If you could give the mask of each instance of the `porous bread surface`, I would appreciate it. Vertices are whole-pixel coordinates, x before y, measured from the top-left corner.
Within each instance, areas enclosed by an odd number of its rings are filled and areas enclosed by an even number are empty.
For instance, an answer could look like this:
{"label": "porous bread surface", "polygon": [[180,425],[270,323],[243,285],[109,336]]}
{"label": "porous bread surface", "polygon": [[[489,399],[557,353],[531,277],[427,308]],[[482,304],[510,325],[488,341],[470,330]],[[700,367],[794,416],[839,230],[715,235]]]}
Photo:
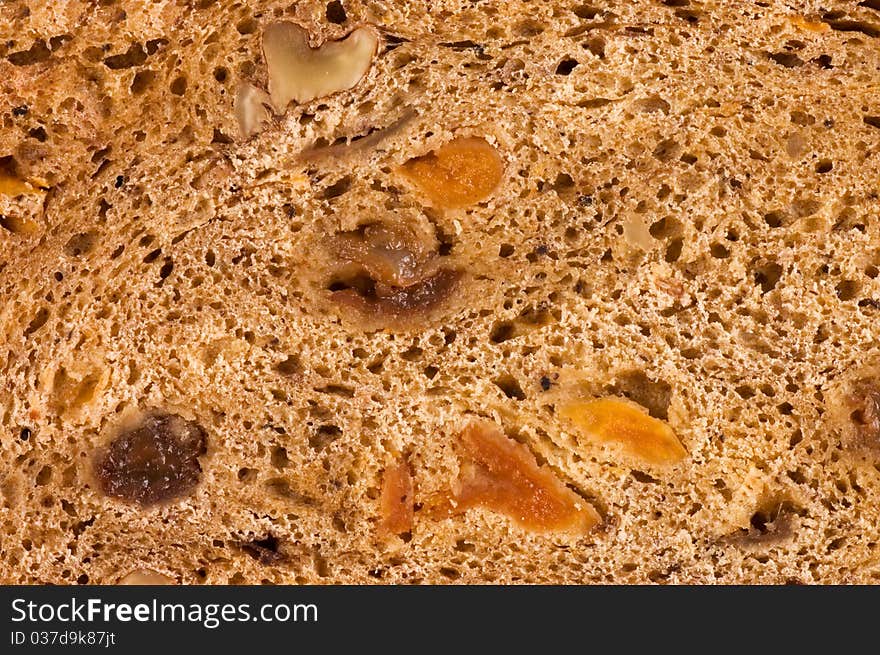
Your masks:
{"label": "porous bread surface", "polygon": [[[11,2],[0,3],[0,164],[36,190],[17,199],[0,196],[0,411],[0,581],[7,583],[113,583],[144,568],[181,583],[868,583],[880,578],[880,352],[877,341],[880,253],[880,2],[600,0],[584,3],[495,0],[291,2],[206,0]],[[389,216],[432,234],[464,276],[442,311],[402,330],[362,326],[357,315],[327,302],[328,237]],[[585,534],[540,533],[480,507],[449,517],[427,516],[421,504],[454,483],[460,472],[459,434],[473,416],[494,421],[601,514],[602,525]],[[369,72],[352,89],[289,107],[249,139],[239,134],[233,102],[240,84],[267,89],[260,33],[281,19],[306,27],[315,46],[370,23],[382,36]],[[94,459],[127,415],[154,410],[172,412],[200,425],[207,437],[200,481],[188,495],[147,508],[104,495],[94,478]],[[676,466],[654,469],[583,441],[559,414],[559,404],[573,398],[631,398],[674,429],[688,456]],[[482,137],[496,148],[505,163],[502,181],[489,198],[467,208],[438,210],[399,172],[401,165],[458,137]],[[379,532],[382,473],[404,458],[411,471],[415,509],[411,534],[388,538]],[[7,217],[18,211],[32,219],[26,229]]]}

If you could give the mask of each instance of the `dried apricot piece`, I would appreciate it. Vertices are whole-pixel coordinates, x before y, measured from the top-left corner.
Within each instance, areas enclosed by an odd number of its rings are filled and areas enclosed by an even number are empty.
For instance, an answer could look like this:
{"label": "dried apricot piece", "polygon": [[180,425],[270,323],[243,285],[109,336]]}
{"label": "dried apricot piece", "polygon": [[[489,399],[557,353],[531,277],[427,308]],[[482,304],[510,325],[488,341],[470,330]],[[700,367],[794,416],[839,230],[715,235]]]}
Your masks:
{"label": "dried apricot piece", "polygon": [[46,193],[41,188],[35,187],[28,182],[0,173],[0,195],[12,196],[16,196],[24,194],[39,194]]}
{"label": "dried apricot piece", "polygon": [[410,468],[405,460],[400,460],[387,467],[383,473],[380,503],[380,510],[381,518],[379,526],[379,532],[384,535],[403,535],[411,532],[413,520],[413,486]]}
{"label": "dried apricot piece", "polygon": [[642,408],[635,403],[616,398],[606,398],[597,400],[568,402],[560,407],[559,414],[579,428],[579,436],[592,443],[617,445],[627,453],[650,464],[659,465],[672,465],[685,458],[687,453],[672,429],[664,422],[651,416]]}
{"label": "dried apricot piece", "polygon": [[822,21],[814,21],[802,16],[790,16],[790,22],[797,27],[807,31],[818,33],[823,33],[829,31],[831,28],[829,24]]}
{"label": "dried apricot piece", "polygon": [[425,155],[411,159],[401,167],[402,174],[418,188],[436,207],[453,209],[466,207],[486,199],[500,183],[503,172],[503,161],[497,150],[482,137],[460,137]]}
{"label": "dried apricot piece", "polygon": [[539,465],[527,447],[504,435],[496,425],[482,421],[469,423],[459,436],[465,453],[460,475],[451,495],[439,504],[440,513],[450,515],[460,514],[473,507],[483,507],[510,517],[519,526],[535,532],[558,532],[585,533],[601,522],[600,516],[592,506],[568,488],[549,468]]}
{"label": "dried apricot piece", "polygon": [[8,196],[13,197],[30,194],[45,195],[48,190],[48,183],[44,179],[35,177],[24,179],[19,172],[17,163],[12,155],[0,157],[0,196]]}
{"label": "dried apricot piece", "polygon": [[39,230],[39,224],[35,218],[41,214],[44,201],[47,193],[46,181],[35,179],[23,180],[6,170],[11,167],[7,164],[5,166],[1,163],[8,158],[0,158],[0,227],[12,233],[28,236],[36,234]]}

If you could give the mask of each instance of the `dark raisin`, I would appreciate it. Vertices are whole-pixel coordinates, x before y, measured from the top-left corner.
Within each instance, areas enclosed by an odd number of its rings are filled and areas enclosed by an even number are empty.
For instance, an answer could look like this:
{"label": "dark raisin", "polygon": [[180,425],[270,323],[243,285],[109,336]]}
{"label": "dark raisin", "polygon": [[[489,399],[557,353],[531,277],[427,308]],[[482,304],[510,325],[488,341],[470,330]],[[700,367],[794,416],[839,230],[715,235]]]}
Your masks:
{"label": "dark raisin", "polygon": [[18,117],[26,115],[29,111],[29,107],[26,105],[20,105],[13,108],[12,113],[14,116]]}
{"label": "dark raisin", "polygon": [[199,481],[201,474],[201,468],[198,458],[206,452],[207,440],[205,432],[196,422],[188,421],[177,415],[159,412],[146,414],[135,426],[125,429],[95,459],[95,474],[102,491],[109,496],[147,506],[191,493]]}
{"label": "dark raisin", "polygon": [[362,288],[352,285],[339,289],[333,289],[333,299],[340,304],[348,306],[374,318],[388,319],[392,321],[414,317],[422,313],[426,313],[440,305],[451,296],[461,277],[461,273],[455,270],[443,268],[430,277],[407,287],[391,287],[377,292],[374,284],[369,288]]}
{"label": "dark raisin", "polygon": [[438,260],[444,256],[442,242],[439,249],[433,248],[404,227],[375,224],[363,227],[354,232],[336,234],[330,242],[331,247],[341,262],[339,272],[328,280],[326,287],[335,303],[356,311],[369,324],[402,328],[414,325],[442,306],[453,294],[463,276],[461,272],[451,268],[439,267]]}

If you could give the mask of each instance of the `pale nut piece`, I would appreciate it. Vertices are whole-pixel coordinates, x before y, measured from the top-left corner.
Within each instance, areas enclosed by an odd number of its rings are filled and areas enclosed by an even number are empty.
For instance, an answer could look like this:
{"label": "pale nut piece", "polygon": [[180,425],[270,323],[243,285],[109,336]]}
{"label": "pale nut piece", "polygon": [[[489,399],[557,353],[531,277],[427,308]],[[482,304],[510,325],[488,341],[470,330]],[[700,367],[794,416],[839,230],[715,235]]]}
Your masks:
{"label": "pale nut piece", "polygon": [[244,83],[237,89],[234,105],[235,114],[240,132],[243,138],[248,138],[260,131],[264,123],[269,120],[270,114],[267,108],[271,101],[268,95],[262,90],[248,83]]}
{"label": "pale nut piece", "polygon": [[360,26],[340,41],[329,41],[316,48],[309,46],[309,34],[305,29],[294,23],[285,21],[271,24],[263,31],[262,46],[268,69],[268,89],[275,111],[282,114],[291,101],[303,103],[354,87],[367,72],[378,49],[379,34],[372,26]]}
{"label": "pale nut piece", "polygon": [[657,243],[650,233],[649,228],[643,217],[633,214],[626,216],[623,220],[623,231],[624,237],[628,244],[634,248],[647,252],[651,251]]}
{"label": "pale nut piece", "polygon": [[136,569],[123,577],[117,584],[120,585],[171,585],[175,582],[169,577],[150,569]]}
{"label": "pale nut piece", "polygon": [[606,444],[619,448],[636,459],[655,466],[671,466],[687,457],[687,452],[671,428],[664,422],[649,415],[645,409],[633,402],[616,398],[605,398],[591,401],[576,401],[563,404],[559,410],[559,415],[570,421],[578,428],[577,436],[584,441],[596,444]]}

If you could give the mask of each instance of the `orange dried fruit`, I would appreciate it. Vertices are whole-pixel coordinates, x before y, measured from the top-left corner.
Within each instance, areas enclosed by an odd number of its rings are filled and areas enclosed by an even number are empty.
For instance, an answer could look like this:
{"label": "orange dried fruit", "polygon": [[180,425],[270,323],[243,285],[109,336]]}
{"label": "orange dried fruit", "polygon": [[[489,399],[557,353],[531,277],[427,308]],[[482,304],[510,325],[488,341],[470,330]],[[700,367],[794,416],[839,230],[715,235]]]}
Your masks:
{"label": "orange dried fruit", "polygon": [[600,523],[601,518],[592,506],[566,486],[548,467],[540,466],[528,448],[503,434],[495,424],[480,421],[468,423],[459,437],[465,454],[458,480],[451,494],[436,506],[435,513],[455,516],[475,507],[483,507],[510,517],[517,525],[534,532],[556,532],[585,533]]}
{"label": "orange dried fruit", "polygon": [[39,233],[40,225],[35,217],[41,215],[43,205],[48,189],[45,181],[38,178],[24,180],[17,176],[9,157],[2,157],[0,161],[0,227],[14,234],[29,236]]}
{"label": "orange dried fruit", "polygon": [[664,422],[649,415],[646,410],[635,403],[616,398],[606,398],[597,400],[568,402],[560,407],[559,414],[579,428],[578,436],[591,443],[608,444],[619,447],[628,454],[650,464],[662,466],[675,464],[687,457],[687,452],[671,428]]}
{"label": "orange dried fruit", "polygon": [[0,174],[0,195],[17,196],[22,194],[41,193],[42,191],[32,186],[28,183],[19,179]]}
{"label": "orange dried fruit", "polygon": [[411,473],[407,461],[401,460],[387,467],[383,474],[380,501],[380,510],[381,518],[379,526],[379,532],[384,535],[402,535],[411,532],[413,520],[413,486]]}
{"label": "orange dried fruit", "polygon": [[45,195],[48,190],[48,184],[43,178],[36,178],[22,179],[16,174],[14,166],[8,163],[2,163],[10,158],[4,157],[0,159],[0,195],[12,196],[13,197],[28,194],[34,194]]}
{"label": "orange dried fruit", "polygon": [[801,16],[794,16],[790,18],[792,24],[806,31],[821,33],[827,32],[831,29],[828,23],[821,21],[813,21]]}
{"label": "orange dried fruit", "polygon": [[39,224],[31,218],[26,216],[7,216],[0,213],[0,227],[14,234],[18,234],[28,236],[36,234],[39,230]]}
{"label": "orange dried fruit", "polygon": [[452,209],[470,206],[489,197],[501,181],[504,166],[503,161],[496,148],[480,137],[459,137],[425,155],[411,159],[401,167],[402,174],[420,190],[436,207]]}

